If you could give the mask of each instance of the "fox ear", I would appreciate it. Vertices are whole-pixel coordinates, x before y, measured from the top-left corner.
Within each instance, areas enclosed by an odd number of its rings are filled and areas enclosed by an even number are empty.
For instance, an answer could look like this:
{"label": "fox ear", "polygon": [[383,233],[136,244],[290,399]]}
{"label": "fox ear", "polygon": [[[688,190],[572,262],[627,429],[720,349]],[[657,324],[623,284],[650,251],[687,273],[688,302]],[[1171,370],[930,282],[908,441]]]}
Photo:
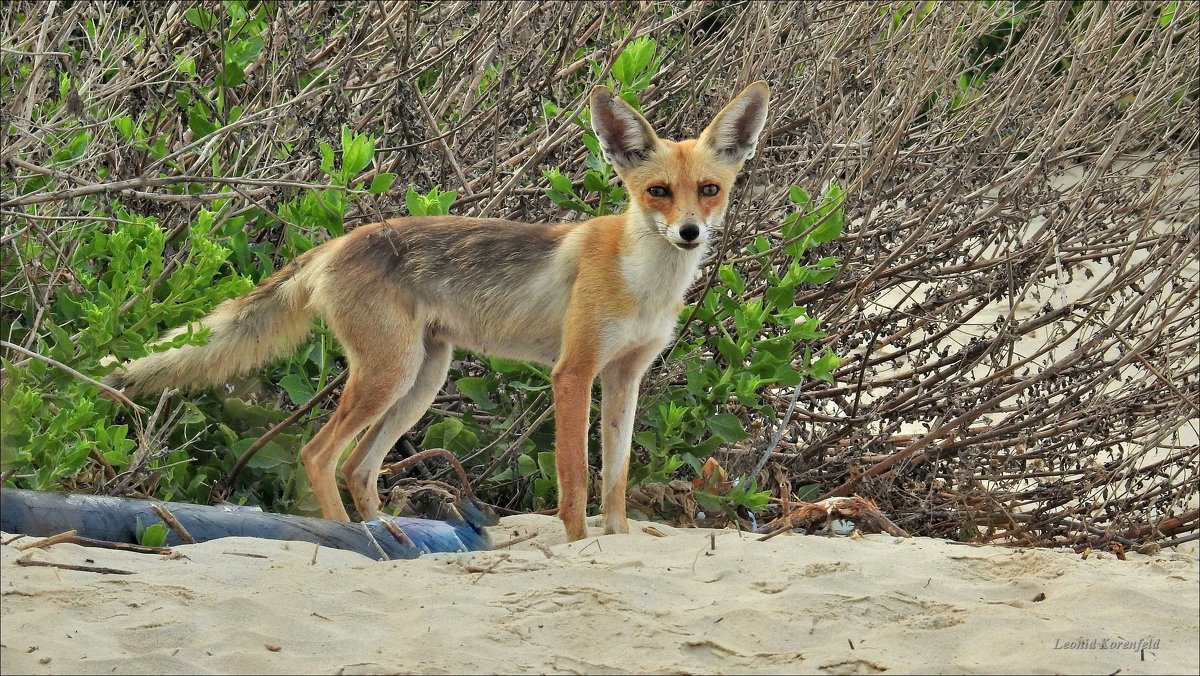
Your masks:
{"label": "fox ear", "polygon": [[711,147],[721,159],[739,166],[754,155],[758,138],[764,127],[767,114],[770,91],[766,82],[759,81],[750,85],[720,111],[700,136],[700,142]]}
{"label": "fox ear", "polygon": [[606,159],[619,169],[630,169],[642,163],[651,151],[659,145],[659,138],[644,117],[617,96],[608,87],[598,86],[591,91],[590,102],[592,128],[597,136]]}

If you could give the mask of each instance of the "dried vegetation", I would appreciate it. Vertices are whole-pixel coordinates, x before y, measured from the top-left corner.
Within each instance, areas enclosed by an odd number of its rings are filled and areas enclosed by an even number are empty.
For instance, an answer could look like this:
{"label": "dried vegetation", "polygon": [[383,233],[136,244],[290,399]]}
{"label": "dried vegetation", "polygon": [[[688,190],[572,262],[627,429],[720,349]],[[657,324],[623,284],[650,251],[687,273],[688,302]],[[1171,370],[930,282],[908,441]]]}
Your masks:
{"label": "dried vegetation", "polygon": [[[1025,3],[1016,22],[1012,3],[863,3],[539,3],[281,3],[270,12],[261,50],[245,63],[223,114],[210,128],[189,124],[188,116],[156,117],[150,139],[166,144],[161,158],[131,145],[109,121],[161,108],[176,91],[218,78],[229,59],[186,14],[195,3],[9,3],[3,9],[3,165],[5,190],[2,205],[6,297],[27,294],[28,306],[4,305],[6,325],[20,316],[21,333],[4,332],[5,342],[37,352],[53,298],[73,283],[61,246],[89,196],[106,196],[169,225],[166,271],[187,258],[179,237],[200,207],[230,196],[223,217],[271,207],[309,188],[328,186],[317,141],[337,138],[341,125],[383,138],[361,181],[387,171],[423,190],[436,184],[459,191],[453,213],[546,221],[565,217],[544,195],[546,166],[583,169],[584,149],[570,117],[602,74],[626,43],[645,34],[657,39],[663,61],[651,86],[639,94],[647,116],[669,137],[692,136],[730,91],[760,77],[773,85],[772,113],[761,149],[748,168],[713,261],[738,261],[751,299],[766,285],[744,247],[761,234],[777,246],[790,183],[818,188],[833,179],[845,189],[845,234],[832,246],[844,267],[830,283],[800,291],[798,302],[823,318],[828,345],[844,358],[831,385],[811,382],[766,392],[777,415],[770,420],[732,404],[755,435],[715,452],[729,474],[753,472],[780,497],[868,496],[902,528],[915,534],[1037,545],[1177,544],[1200,535],[1198,300],[1198,87],[1195,69],[1200,42],[1200,3]],[[401,190],[360,198],[346,217],[347,228],[404,211]],[[651,392],[681,383],[689,360],[663,363],[645,385]],[[91,134],[85,153],[68,161],[52,154],[80,127]],[[281,241],[289,225],[281,219],[254,236]],[[52,115],[34,115],[35,107],[62,94],[66,102]],[[35,260],[17,259],[29,238],[45,243]],[[544,419],[535,409],[512,428],[512,436]],[[450,391],[437,405],[449,410],[471,405]],[[6,373],[29,359],[6,349]],[[197,76],[180,77],[179,59],[192,59]],[[714,292],[711,274],[692,293]],[[222,17],[219,3],[199,3]]]}

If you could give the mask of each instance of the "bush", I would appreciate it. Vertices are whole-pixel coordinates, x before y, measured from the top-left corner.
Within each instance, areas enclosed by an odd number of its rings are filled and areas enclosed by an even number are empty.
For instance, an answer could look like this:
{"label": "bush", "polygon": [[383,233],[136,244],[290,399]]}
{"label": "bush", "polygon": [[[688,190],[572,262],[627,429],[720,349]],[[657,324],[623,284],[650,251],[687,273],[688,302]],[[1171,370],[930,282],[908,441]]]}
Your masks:
{"label": "bush", "polygon": [[[619,211],[626,198],[587,128],[586,93],[607,80],[671,137],[692,136],[740,83],[767,78],[774,90],[767,133],[733,200],[726,230],[682,316],[680,338],[643,386],[632,474],[639,488],[665,486],[712,513],[743,516],[764,508],[764,496],[807,499],[856,492],[873,498],[910,532],[968,539],[1085,546],[1173,544],[1192,538],[1200,453],[1193,422],[1200,386],[1194,338],[1196,205],[1198,88],[1192,67],[1200,42],[1197,3],[758,3],[735,7],[699,3],[597,4],[566,14],[493,3],[452,11],[450,5],[293,4],[234,1],[176,3],[151,12],[85,3],[4,3],[0,81],[6,107],[0,182],[1,447],[5,484],[207,501],[220,496],[302,514],[316,508],[295,454],[335,399],[316,397],[345,367],[338,347],[320,326],[302,350],[221,391],[174,393],[137,412],[114,404],[85,379],[104,375],[103,356],[138,357],[158,335],[244,290],[310,247],[362,224],[406,213],[451,213],[542,221]],[[487,500],[513,510],[553,505],[553,439],[545,368],[458,354],[445,393],[400,447],[441,445],[459,453]],[[300,406],[308,409],[255,454],[234,485],[225,485],[238,458]],[[736,479],[712,481],[711,459]]]}

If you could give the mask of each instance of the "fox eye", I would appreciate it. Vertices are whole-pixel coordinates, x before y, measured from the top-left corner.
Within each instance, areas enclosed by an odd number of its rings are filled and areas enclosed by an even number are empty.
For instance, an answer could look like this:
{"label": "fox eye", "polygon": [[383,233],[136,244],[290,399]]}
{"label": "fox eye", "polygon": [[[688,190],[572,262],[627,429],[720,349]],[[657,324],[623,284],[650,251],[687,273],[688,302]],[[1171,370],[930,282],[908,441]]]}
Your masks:
{"label": "fox eye", "polygon": [[670,193],[669,189],[665,187],[661,186],[651,186],[647,190],[650,195],[654,197],[667,197]]}
{"label": "fox eye", "polygon": [[701,187],[700,190],[701,195],[708,197],[714,196],[718,194],[720,190],[719,186],[712,184],[706,184]]}

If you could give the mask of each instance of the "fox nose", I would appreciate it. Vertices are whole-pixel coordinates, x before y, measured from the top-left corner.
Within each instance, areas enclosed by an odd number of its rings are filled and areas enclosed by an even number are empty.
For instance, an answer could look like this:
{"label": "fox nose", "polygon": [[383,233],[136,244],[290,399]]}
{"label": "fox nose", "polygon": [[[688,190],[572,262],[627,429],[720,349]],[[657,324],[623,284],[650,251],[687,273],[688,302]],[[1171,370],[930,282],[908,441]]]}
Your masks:
{"label": "fox nose", "polygon": [[679,234],[682,239],[687,242],[694,242],[700,235],[700,228],[695,222],[686,222],[680,227]]}

